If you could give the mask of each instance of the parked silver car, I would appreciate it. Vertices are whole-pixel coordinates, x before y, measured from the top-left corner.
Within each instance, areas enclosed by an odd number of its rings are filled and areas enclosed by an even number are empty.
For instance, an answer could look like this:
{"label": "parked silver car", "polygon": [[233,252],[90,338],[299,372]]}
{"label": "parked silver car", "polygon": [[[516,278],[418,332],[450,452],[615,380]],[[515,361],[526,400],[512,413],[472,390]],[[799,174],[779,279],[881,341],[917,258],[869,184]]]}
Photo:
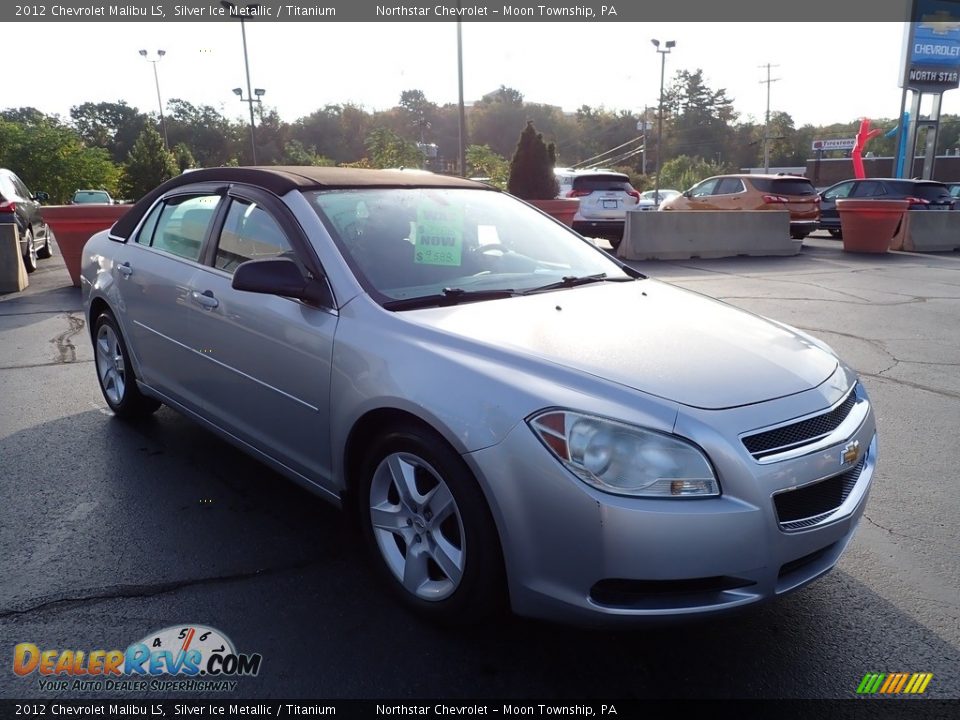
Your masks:
{"label": "parked silver car", "polygon": [[113,227],[88,241],[82,257],[82,290],[103,396],[116,415],[131,419],[166,404],[355,515],[380,574],[407,604],[440,620],[476,620],[506,602],[519,614],[586,623],[714,613],[769,599],[802,586],[834,567],[863,513],[877,458],[874,418],[867,395],[854,372],[819,341],[789,327],[644,277],[537,210],[489,186],[439,175],[329,168],[209,168],[170,180],[143,199]]}

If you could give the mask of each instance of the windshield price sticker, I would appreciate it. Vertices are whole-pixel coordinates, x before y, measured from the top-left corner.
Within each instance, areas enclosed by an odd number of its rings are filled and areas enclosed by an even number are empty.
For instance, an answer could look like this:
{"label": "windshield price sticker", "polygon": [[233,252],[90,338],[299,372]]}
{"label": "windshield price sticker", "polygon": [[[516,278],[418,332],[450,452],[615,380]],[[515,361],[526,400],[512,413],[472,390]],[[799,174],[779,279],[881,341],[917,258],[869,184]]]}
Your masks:
{"label": "windshield price sticker", "polygon": [[415,263],[430,265],[461,266],[463,233],[463,213],[461,208],[452,208],[432,205],[418,208],[415,232]]}

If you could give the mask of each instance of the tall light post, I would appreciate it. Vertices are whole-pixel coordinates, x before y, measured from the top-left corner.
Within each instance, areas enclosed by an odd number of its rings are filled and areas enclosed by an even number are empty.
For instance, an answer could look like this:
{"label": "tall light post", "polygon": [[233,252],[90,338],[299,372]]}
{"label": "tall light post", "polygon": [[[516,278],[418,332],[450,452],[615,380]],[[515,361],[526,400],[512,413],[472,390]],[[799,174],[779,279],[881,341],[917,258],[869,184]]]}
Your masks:
{"label": "tall light post", "polygon": [[[456,24],[457,34],[458,89],[458,157],[460,176],[466,178],[465,141],[465,108],[464,101],[463,68],[462,31],[461,21],[459,19]],[[459,11],[462,2],[458,0],[457,6]]]}
{"label": "tall light post", "polygon": [[[242,91],[237,93],[238,89],[234,89],[234,93],[240,95],[241,101],[248,102],[249,106],[252,156],[252,164],[257,165],[256,143],[255,136],[255,124],[253,104],[257,102],[262,102],[260,99],[265,92],[263,89],[252,90],[245,29],[245,20],[250,16],[255,14],[262,6],[256,2],[241,8],[228,0],[220,0],[220,4],[226,8],[231,17],[240,19],[244,60],[246,76],[247,98],[242,98]],[[254,100],[254,91],[257,95]]]}
{"label": "tall light post", "polygon": [[660,180],[661,160],[663,143],[662,143],[664,91],[665,71],[665,61],[666,55],[670,53],[672,48],[676,46],[676,41],[665,41],[665,49],[660,49],[660,41],[656,39],[651,39],[651,43],[655,46],[656,50],[661,56],[661,71],[659,104],[658,125],[658,139],[656,165],[655,194],[655,200],[659,206],[660,200],[659,192],[660,186]]}
{"label": "tall light post", "polygon": [[160,49],[156,50],[156,58],[151,60],[148,56],[148,51],[142,48],[139,52],[140,56],[152,64],[155,78],[155,83],[161,124],[161,128],[163,137],[165,150],[169,150],[169,147],[166,128],[158,77],[157,64],[162,58],[166,54],[164,50]]}

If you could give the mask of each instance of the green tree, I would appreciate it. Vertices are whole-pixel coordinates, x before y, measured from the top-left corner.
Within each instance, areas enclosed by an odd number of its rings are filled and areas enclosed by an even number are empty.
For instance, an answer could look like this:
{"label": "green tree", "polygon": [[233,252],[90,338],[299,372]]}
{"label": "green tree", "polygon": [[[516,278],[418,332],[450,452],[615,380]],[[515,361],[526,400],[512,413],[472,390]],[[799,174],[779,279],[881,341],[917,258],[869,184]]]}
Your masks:
{"label": "green tree", "polygon": [[150,121],[149,117],[135,108],[128,106],[123,100],[116,102],[86,102],[71,108],[70,113],[73,126],[87,145],[107,149],[115,162],[122,164],[136,139]]}
{"label": "green tree", "polygon": [[108,152],[102,149],[86,147],[74,130],[61,124],[57,118],[35,118],[28,123],[12,122],[0,119],[0,166],[13,168],[33,191],[46,191],[54,203],[64,203],[78,188],[102,188],[112,193],[116,192],[119,170],[111,161]]}
{"label": "green tree", "polygon": [[284,165],[307,166],[334,166],[334,160],[318,154],[314,148],[307,148],[298,140],[290,140],[285,144],[283,156],[281,161]]}
{"label": "green tree", "polygon": [[501,188],[506,188],[510,167],[509,162],[503,157],[492,151],[488,145],[472,145],[467,147],[465,152],[468,171],[468,176],[489,178],[491,183]]}
{"label": "green tree", "polygon": [[197,163],[190,149],[186,144],[181,142],[176,145],[172,150],[173,155],[180,172],[197,167]]}
{"label": "green tree", "polygon": [[693,157],[682,155],[664,163],[661,168],[660,187],[684,190],[689,188],[704,179],[724,172],[724,166],[709,162],[699,157]]}
{"label": "green tree", "polygon": [[129,154],[124,170],[121,187],[124,197],[137,199],[165,181],[180,173],[176,159],[173,154],[164,149],[163,141],[157,130],[148,126],[139,136]]}
{"label": "green tree", "polygon": [[510,166],[510,171],[507,188],[510,193],[520,198],[528,200],[554,199],[559,191],[559,187],[553,171],[554,167],[552,157],[555,153],[544,140],[542,134],[537,132],[533,121],[528,121],[526,127],[521,133]]}
{"label": "green tree", "polygon": [[378,168],[421,167],[424,160],[423,155],[414,143],[404,139],[392,131],[385,128],[379,127],[370,132],[366,139],[365,143],[369,160],[373,166]]}
{"label": "green tree", "polygon": [[685,70],[677,72],[669,89],[665,94],[665,111],[669,109],[669,136],[664,138],[664,154],[661,165],[666,161],[667,153],[701,157],[713,161],[729,151],[734,136],[732,125],[736,118],[731,99],[726,94],[726,89],[713,90],[706,85],[701,68],[692,73]]}

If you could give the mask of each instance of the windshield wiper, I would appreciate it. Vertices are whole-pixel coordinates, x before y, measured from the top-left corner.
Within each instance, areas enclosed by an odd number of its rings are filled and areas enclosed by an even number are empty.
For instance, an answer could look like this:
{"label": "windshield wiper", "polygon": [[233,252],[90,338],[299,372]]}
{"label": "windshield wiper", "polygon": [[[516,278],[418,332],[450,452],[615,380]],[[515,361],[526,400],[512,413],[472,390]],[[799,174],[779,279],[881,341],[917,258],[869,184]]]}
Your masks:
{"label": "windshield wiper", "polygon": [[606,273],[599,273],[597,274],[582,276],[564,276],[561,280],[541,286],[523,291],[524,295],[537,293],[556,289],[573,287],[598,282],[614,282],[633,281],[632,277],[614,278],[608,278]]}
{"label": "windshield wiper", "polygon": [[467,290],[462,288],[444,288],[441,293],[437,294],[390,300],[383,303],[384,308],[390,310],[402,310],[442,306],[450,306],[465,302],[501,299],[512,297],[517,295],[516,291],[512,289]]}

